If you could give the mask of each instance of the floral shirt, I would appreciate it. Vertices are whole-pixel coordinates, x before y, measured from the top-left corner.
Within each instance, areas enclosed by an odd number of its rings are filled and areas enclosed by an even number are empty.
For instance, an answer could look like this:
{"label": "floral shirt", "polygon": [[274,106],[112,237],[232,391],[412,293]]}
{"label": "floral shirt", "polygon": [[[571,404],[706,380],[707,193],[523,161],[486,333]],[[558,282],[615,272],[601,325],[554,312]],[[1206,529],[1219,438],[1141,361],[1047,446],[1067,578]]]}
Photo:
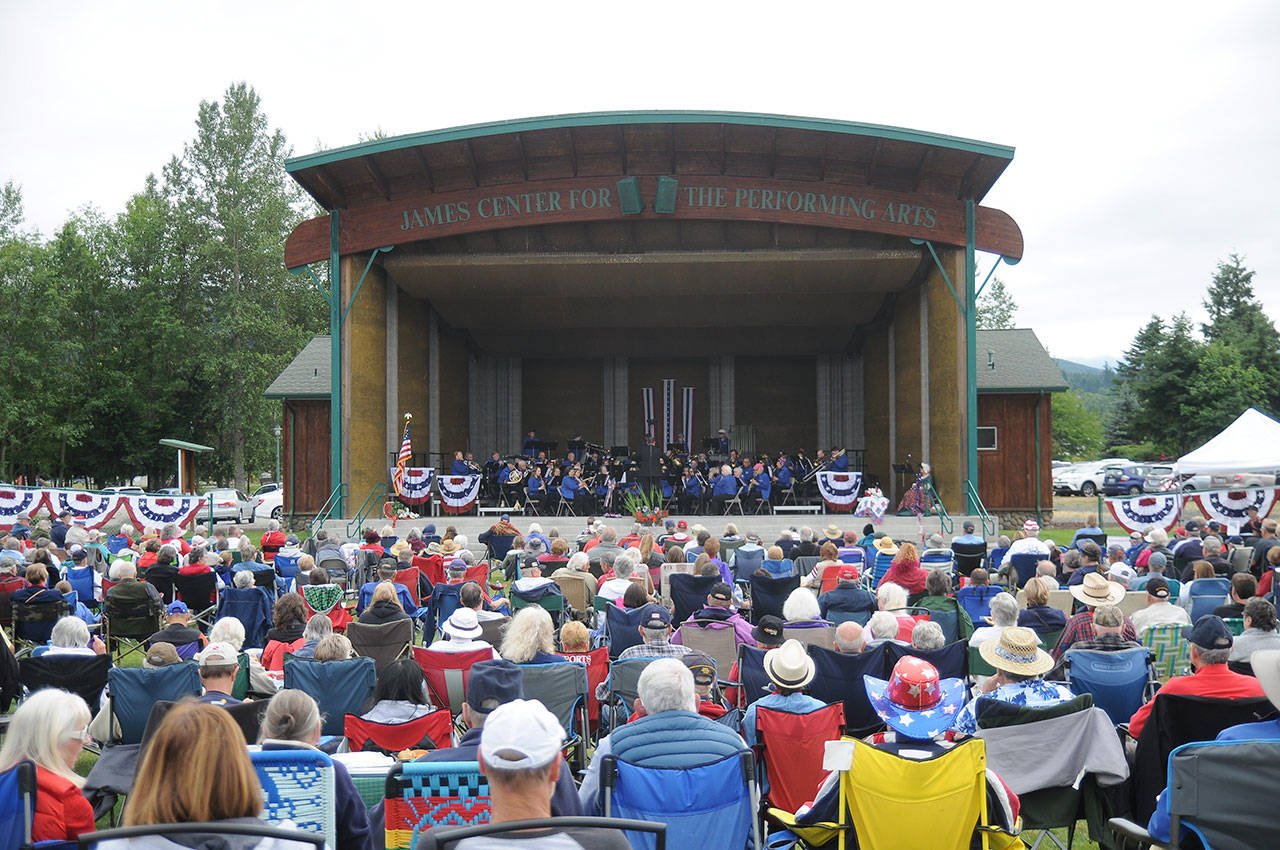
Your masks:
{"label": "floral shirt", "polygon": [[[1005,684],[986,694],[979,695],[1010,703],[1017,706],[1036,707],[1053,705],[1073,699],[1075,695],[1065,683],[1044,681],[1042,678]],[[973,735],[977,730],[976,713],[977,698],[964,705],[958,715],[953,730]]]}

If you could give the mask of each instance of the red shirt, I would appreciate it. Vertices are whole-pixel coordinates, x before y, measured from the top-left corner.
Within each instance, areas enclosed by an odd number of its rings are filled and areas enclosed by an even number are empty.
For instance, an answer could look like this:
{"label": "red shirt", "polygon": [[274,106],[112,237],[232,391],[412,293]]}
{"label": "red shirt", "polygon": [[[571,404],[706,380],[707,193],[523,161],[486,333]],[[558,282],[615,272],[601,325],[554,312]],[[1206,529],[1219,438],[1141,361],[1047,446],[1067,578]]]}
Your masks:
{"label": "red shirt", "polygon": [[[1194,674],[1172,678],[1159,689],[1156,696],[1165,693],[1225,698],[1264,697],[1265,693],[1256,678],[1236,673],[1228,669],[1226,664],[1201,666]],[[1155,696],[1135,712],[1129,723],[1129,734],[1136,739],[1140,734],[1150,714]]]}
{"label": "red shirt", "polygon": [[889,582],[895,583],[905,588],[909,594],[917,594],[925,592],[925,587],[927,572],[916,562],[905,562],[892,565],[878,584],[878,587]]}

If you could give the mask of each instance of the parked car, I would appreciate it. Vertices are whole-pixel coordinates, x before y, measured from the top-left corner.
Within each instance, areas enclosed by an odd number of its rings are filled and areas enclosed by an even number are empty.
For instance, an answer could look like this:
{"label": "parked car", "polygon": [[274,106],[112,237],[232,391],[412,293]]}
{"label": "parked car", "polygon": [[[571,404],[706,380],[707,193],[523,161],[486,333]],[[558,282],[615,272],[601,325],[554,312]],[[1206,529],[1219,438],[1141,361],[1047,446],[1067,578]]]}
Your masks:
{"label": "parked car", "polygon": [[135,485],[112,486],[106,488],[101,492],[120,495],[145,495],[144,489]]}
{"label": "parked car", "polygon": [[212,505],[212,521],[227,521],[245,524],[253,522],[255,511],[255,503],[251,501],[240,491],[230,488],[217,488],[205,492],[202,496],[208,502],[200,511],[199,517],[204,518],[210,517],[210,505]]}
{"label": "parked car", "polygon": [[1242,472],[1215,474],[1211,475],[1211,489],[1241,489],[1259,487],[1271,487],[1276,485],[1277,477],[1277,471],[1253,471],[1251,472]]}
{"label": "parked car", "polygon": [[1135,495],[1143,492],[1147,475],[1147,467],[1143,465],[1132,464],[1128,465],[1111,465],[1104,469],[1102,491],[1106,496]]}
{"label": "parked car", "polygon": [[258,497],[263,496],[274,491],[278,491],[282,489],[282,484],[275,482],[269,482],[263,484],[254,490],[250,498],[256,500]]}
{"label": "parked car", "polygon": [[1054,492],[1059,495],[1077,495],[1094,496],[1103,486],[1106,467],[1133,464],[1131,460],[1124,458],[1110,458],[1097,461],[1077,464],[1067,469],[1055,470],[1053,480]]}
{"label": "parked car", "polygon": [[278,520],[282,518],[282,508],[283,490],[276,484],[274,489],[257,493],[254,499],[255,504],[254,515],[255,521],[264,521],[269,518]]}
{"label": "parked car", "polygon": [[1174,468],[1173,464],[1152,464],[1148,471],[1144,488],[1145,492],[1164,492],[1173,489],[1179,489],[1184,492],[1212,489],[1211,476],[1207,474],[1197,474],[1186,477],[1179,481],[1176,488],[1172,484],[1171,480],[1174,476]]}

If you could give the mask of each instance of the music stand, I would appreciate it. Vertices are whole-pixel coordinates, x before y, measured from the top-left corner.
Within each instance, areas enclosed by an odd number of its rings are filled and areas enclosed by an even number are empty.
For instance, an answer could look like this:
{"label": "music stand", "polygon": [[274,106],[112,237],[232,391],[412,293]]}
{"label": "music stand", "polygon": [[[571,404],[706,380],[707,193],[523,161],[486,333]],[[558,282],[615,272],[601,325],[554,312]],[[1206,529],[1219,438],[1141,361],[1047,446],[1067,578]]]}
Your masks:
{"label": "music stand", "polygon": [[715,437],[709,437],[703,439],[703,449],[707,452],[717,452],[720,445],[719,439]]}
{"label": "music stand", "polygon": [[904,492],[911,484],[907,482],[914,482],[915,469],[912,463],[895,463],[891,465],[892,470],[898,477],[898,488]]}
{"label": "music stand", "polygon": [[684,447],[682,443],[674,442],[666,444],[666,450],[671,451],[684,451]]}
{"label": "music stand", "polygon": [[558,449],[558,442],[554,441],[539,441],[536,448],[535,454],[536,456],[536,451],[545,451],[549,455]]}
{"label": "music stand", "polygon": [[629,446],[625,445],[616,445],[611,447],[610,452],[611,456],[626,458],[630,456]]}

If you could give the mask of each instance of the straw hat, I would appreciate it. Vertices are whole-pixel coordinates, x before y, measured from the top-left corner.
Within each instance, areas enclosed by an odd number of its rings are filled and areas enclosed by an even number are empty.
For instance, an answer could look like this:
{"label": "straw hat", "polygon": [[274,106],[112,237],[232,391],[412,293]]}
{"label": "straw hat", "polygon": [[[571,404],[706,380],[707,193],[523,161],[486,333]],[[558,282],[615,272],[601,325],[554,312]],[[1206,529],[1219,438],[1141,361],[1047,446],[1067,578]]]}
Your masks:
{"label": "straw hat", "polygon": [[822,531],[826,538],[834,540],[842,538],[843,534],[842,530],[832,523],[831,523]]}
{"label": "straw hat", "polygon": [[1011,626],[1003,629],[999,636],[981,644],[979,650],[981,657],[989,664],[997,669],[1019,675],[1032,676],[1042,675],[1054,667],[1053,656],[1039,648],[1037,635],[1033,630],[1022,627]]}
{"label": "straw hat", "polygon": [[1163,529],[1158,528],[1154,528],[1149,531],[1144,539],[1147,542],[1159,546],[1167,546],[1169,540],[1167,532]]}
{"label": "straw hat", "polygon": [[440,555],[451,555],[459,551],[459,547],[453,537],[442,542],[440,546]]}
{"label": "straw hat", "polygon": [[1090,572],[1084,576],[1082,583],[1071,587],[1070,591],[1074,598],[1089,607],[1094,607],[1104,604],[1118,605],[1125,597],[1126,589],[1124,585],[1109,580],[1098,572]]}
{"label": "straw hat", "polygon": [[887,535],[876,539],[874,545],[878,552],[889,555],[895,555],[898,551],[898,547],[892,538]]}
{"label": "straw hat", "polygon": [[811,682],[815,674],[814,662],[805,650],[804,645],[794,639],[788,639],[780,647],[766,651],[764,659],[764,669],[770,680],[779,687],[791,690],[801,689]]}
{"label": "straw hat", "polygon": [[1249,657],[1253,671],[1268,699],[1276,706],[1280,708],[1280,650],[1260,650],[1255,652]]}

